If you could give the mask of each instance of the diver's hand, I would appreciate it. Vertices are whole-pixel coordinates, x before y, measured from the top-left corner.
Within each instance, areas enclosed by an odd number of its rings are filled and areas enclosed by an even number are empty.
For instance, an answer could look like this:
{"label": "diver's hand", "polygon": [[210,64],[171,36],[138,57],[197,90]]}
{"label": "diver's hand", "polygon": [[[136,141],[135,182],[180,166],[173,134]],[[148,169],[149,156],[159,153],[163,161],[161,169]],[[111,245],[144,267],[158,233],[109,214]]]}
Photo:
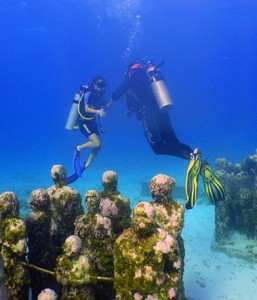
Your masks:
{"label": "diver's hand", "polygon": [[104,109],[101,109],[97,111],[97,115],[101,117],[103,117],[107,114],[106,113]]}
{"label": "diver's hand", "polygon": [[88,85],[81,85],[81,89],[85,90],[83,91],[86,92],[90,91],[90,86]]}

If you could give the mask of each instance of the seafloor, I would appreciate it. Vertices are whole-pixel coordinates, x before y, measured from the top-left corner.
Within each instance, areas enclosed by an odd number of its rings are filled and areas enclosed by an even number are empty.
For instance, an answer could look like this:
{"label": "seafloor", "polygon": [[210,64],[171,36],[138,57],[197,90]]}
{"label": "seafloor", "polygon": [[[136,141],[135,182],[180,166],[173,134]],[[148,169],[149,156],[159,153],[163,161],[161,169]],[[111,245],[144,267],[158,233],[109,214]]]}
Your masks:
{"label": "seafloor", "polygon": [[[210,204],[204,193],[203,188],[200,181],[198,201],[197,205],[191,210],[185,211],[185,221],[182,233],[185,245],[185,265],[184,280],[185,292],[188,299],[203,300],[207,299],[212,300],[220,299],[235,300],[243,299],[252,300],[256,299],[257,287],[257,267],[255,263],[240,258],[236,255],[232,257],[219,251],[213,251],[214,231],[215,220],[214,211],[214,206]],[[160,165],[150,165],[146,166],[139,163],[132,169],[120,167],[115,169],[119,177],[119,192],[130,199],[132,206],[144,200],[148,201],[152,200],[148,191],[147,184],[153,176],[159,173],[164,173],[176,179],[176,185],[173,192],[173,198],[184,203],[184,192],[183,188],[184,178],[187,162],[175,161],[171,167],[160,161]],[[26,203],[32,190],[38,188],[47,188],[53,184],[50,177],[50,168],[48,174],[43,172],[38,178],[35,173],[35,180],[31,179],[31,175],[26,177],[16,172],[15,176],[8,178],[8,174],[6,174],[6,180],[0,182],[0,192],[11,191],[16,193],[21,203],[20,212],[24,217],[28,210]],[[101,181],[101,175],[106,169],[96,164],[92,169],[75,183],[71,187],[79,191],[83,198],[86,191],[90,189],[102,190]],[[241,251],[246,247],[249,240],[237,233],[232,236],[234,252]]]}

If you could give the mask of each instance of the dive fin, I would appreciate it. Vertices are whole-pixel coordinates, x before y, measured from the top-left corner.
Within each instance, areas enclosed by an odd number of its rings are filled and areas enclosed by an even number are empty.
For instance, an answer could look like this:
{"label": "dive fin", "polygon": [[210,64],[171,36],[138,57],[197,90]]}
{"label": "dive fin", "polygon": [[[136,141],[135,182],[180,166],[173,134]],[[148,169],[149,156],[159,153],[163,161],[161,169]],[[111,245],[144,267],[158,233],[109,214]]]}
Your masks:
{"label": "dive fin", "polygon": [[75,173],[73,173],[73,174],[67,177],[67,184],[73,183],[75,181],[80,177]]}
{"label": "dive fin", "polygon": [[75,146],[73,157],[73,161],[74,173],[71,175],[67,177],[67,184],[69,184],[75,181],[80,177],[82,177],[82,174],[85,169],[84,165],[85,164],[81,162],[80,157],[80,151],[77,150]]}
{"label": "dive fin", "polygon": [[73,164],[75,173],[79,176],[77,177],[82,177],[82,174],[84,170],[84,164],[81,162],[80,157],[80,151],[77,150],[75,146],[73,158]]}
{"label": "dive fin", "polygon": [[83,163],[83,168],[81,170],[81,175],[80,175],[77,173],[76,172],[71,175],[67,177],[67,184],[73,183],[75,181],[79,178],[82,177],[82,172],[85,170],[84,165]]}
{"label": "dive fin", "polygon": [[204,163],[201,169],[201,171],[200,173],[203,179],[204,183],[205,190],[210,200],[215,203],[218,201],[223,200],[225,197],[225,193],[224,188],[221,183],[219,179],[217,177],[213,172],[209,164],[208,163]]}
{"label": "dive fin", "polygon": [[196,202],[198,183],[198,178],[201,168],[202,161],[200,153],[198,149],[197,148],[194,154],[193,153],[186,173],[185,187],[186,197],[186,207],[187,209],[191,209],[195,206]]}

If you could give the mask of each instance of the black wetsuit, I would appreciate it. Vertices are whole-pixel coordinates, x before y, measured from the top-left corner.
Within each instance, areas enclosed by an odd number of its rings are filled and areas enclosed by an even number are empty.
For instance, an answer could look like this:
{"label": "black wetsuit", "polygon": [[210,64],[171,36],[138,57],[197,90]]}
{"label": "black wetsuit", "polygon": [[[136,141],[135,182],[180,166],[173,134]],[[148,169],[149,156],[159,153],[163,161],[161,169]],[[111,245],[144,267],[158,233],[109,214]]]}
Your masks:
{"label": "black wetsuit", "polygon": [[148,79],[144,69],[141,69],[130,76],[126,76],[120,86],[113,92],[112,97],[114,101],[118,100],[123,95],[125,95],[127,103],[128,111],[136,113],[137,119],[142,122],[145,135],[154,153],[158,154],[176,156],[185,159],[190,159],[190,154],[193,150],[187,145],[181,143],[178,139],[171,124],[169,113],[161,112],[157,104]]}

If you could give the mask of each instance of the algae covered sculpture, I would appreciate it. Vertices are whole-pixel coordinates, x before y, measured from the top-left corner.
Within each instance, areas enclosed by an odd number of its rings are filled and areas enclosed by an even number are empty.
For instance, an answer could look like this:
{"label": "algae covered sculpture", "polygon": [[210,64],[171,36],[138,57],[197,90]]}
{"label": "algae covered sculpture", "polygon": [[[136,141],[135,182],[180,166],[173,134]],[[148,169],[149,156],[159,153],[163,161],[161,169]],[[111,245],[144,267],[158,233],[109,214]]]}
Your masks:
{"label": "algae covered sculpture", "polygon": [[82,246],[82,242],[80,238],[74,235],[70,235],[65,241],[63,248],[63,254],[57,258],[56,269],[55,271],[58,282],[63,286],[61,299],[80,300],[95,300],[93,286],[95,284],[95,280],[89,275],[93,275],[93,269],[89,260],[85,255],[81,255],[80,253]]}
{"label": "algae covered sculpture", "polygon": [[6,220],[10,218],[19,218],[19,202],[17,196],[12,192],[5,192],[0,195],[0,247],[1,245],[1,237],[2,233],[4,230]]}
{"label": "algae covered sculpture", "polygon": [[[117,189],[118,177],[114,171],[105,171],[102,177],[103,193],[92,189],[86,192],[85,197],[87,212],[83,211],[80,194],[66,185],[66,170],[60,165],[56,165],[50,170],[54,185],[48,189],[37,189],[32,192],[28,203],[33,211],[27,215],[25,228],[25,222],[19,218],[19,202],[14,193],[5,193],[0,196],[0,242],[5,271],[4,283],[8,290],[11,299],[28,300],[28,287],[32,289],[32,299],[60,299],[115,300],[184,299],[183,276],[184,253],[183,242],[180,233],[183,223],[184,209],[182,205],[172,199],[171,194],[175,180],[164,174],[155,175],[150,182],[150,188],[153,199],[153,203],[141,202],[133,208],[132,226],[130,215],[130,203],[128,199],[120,194]],[[25,243],[28,236],[28,245]],[[32,275],[31,283],[29,273]],[[0,295],[3,295],[1,288]],[[26,253],[28,262],[25,258]]]}
{"label": "algae covered sculpture", "polygon": [[65,169],[60,165],[54,165],[51,170],[51,176],[55,184],[47,190],[50,199],[51,217],[51,223],[50,234],[52,243],[54,247],[61,247],[66,238],[74,232],[74,223],[77,216],[83,214],[83,208],[81,204],[81,198],[80,194],[76,191],[65,185],[66,183],[66,178],[67,178]]}
{"label": "algae covered sculpture", "polygon": [[[112,230],[112,224],[110,219],[102,216],[96,212],[98,211],[100,202],[99,193],[93,189],[86,192],[85,197],[87,210],[86,214],[78,217],[75,222],[75,234],[79,236],[83,241],[82,253],[87,256],[90,260],[97,276],[102,276],[113,277],[113,267],[114,253],[113,246],[115,239]],[[104,299],[106,300],[115,298],[115,294],[112,282],[104,282],[100,281],[96,283],[95,290],[96,299]]]}
{"label": "algae covered sculpture", "polygon": [[176,182],[174,179],[164,174],[158,174],[152,178],[149,184],[150,188],[150,192],[154,201],[153,204],[156,214],[156,221],[159,227],[164,229],[168,231],[168,232],[176,237],[180,232],[183,226],[184,216],[184,207],[179,202],[172,199],[171,193],[173,189]]}
{"label": "algae covered sculpture", "polygon": [[118,178],[117,174],[113,171],[105,171],[102,176],[102,183],[104,190],[100,195],[101,199],[99,207],[99,214],[105,217],[110,218],[114,234],[117,238],[121,234],[124,229],[130,227],[130,215],[131,211],[130,206],[130,201],[119,193],[117,188],[118,182]]}
{"label": "algae covered sculpture", "polygon": [[19,300],[27,300],[28,296],[30,280],[30,275],[28,270],[23,266],[22,262],[25,262],[26,244],[26,235],[25,224],[23,220],[15,218],[11,218],[6,221],[5,228],[3,233],[2,240],[3,240],[1,253],[4,265],[4,284],[8,291],[8,299]]}
{"label": "algae covered sculpture", "polygon": [[[28,204],[32,209],[32,212],[27,215],[26,222],[26,226],[28,238],[28,262],[31,264],[48,269],[52,269],[55,264],[54,256],[52,254],[50,235],[51,218],[50,213],[50,198],[45,189],[38,189],[33,191],[32,192]],[[53,288],[57,289],[56,283],[52,276],[48,274],[39,272],[35,270],[31,269],[30,271],[31,275],[31,281],[32,299],[37,299],[39,292],[45,288]]]}
{"label": "algae covered sculpture", "polygon": [[7,299],[22,300],[26,300],[28,296],[28,291],[30,280],[29,272],[24,267],[21,263],[25,261],[26,245],[26,230],[24,221],[19,218],[19,201],[16,195],[12,192],[5,192],[0,195],[0,249],[4,272],[4,283],[6,290],[2,289],[1,294],[3,295],[7,294]]}
{"label": "algae covered sculpture", "polygon": [[[257,232],[257,155],[257,149],[255,154],[248,156],[239,163],[233,164],[223,157],[216,160],[217,175],[223,183],[226,191],[226,195],[225,200],[215,205],[215,240],[216,244],[213,245],[213,249],[223,251],[233,256],[237,256],[252,261],[257,261],[257,244],[256,242]],[[238,240],[233,240],[233,236],[237,233],[245,236],[246,243],[247,244],[237,248]]]}
{"label": "algae covered sculpture", "polygon": [[184,244],[183,239],[181,235],[181,230],[183,226],[184,220],[184,206],[177,201],[172,199],[172,191],[176,183],[175,179],[168,176],[164,174],[158,174],[152,178],[149,184],[150,188],[150,192],[154,201],[152,204],[155,210],[156,218],[155,218],[157,226],[169,232],[173,238],[175,238],[177,242],[174,249],[174,254],[176,257],[174,263],[180,268],[175,268],[174,271],[178,279],[179,292],[178,293],[183,300],[184,296],[183,271],[184,273],[184,255],[185,257]]}
{"label": "algae covered sculpture", "polygon": [[92,216],[98,213],[100,202],[100,193],[98,191],[94,190],[88,190],[85,195],[85,203],[87,210],[87,215],[91,215]]}
{"label": "algae covered sculpture", "polygon": [[226,189],[226,201],[216,206],[216,240],[221,243],[225,241],[228,237],[228,229],[234,229],[244,234],[249,238],[256,238],[257,234],[256,227],[257,229],[257,151],[256,153],[242,160],[240,164],[232,164],[224,158],[217,159],[216,162],[217,174],[224,184]]}
{"label": "algae covered sculpture", "polygon": [[177,257],[175,253],[176,245],[176,239],[165,230],[157,227],[155,220],[155,211],[153,205],[147,202],[141,202],[134,207],[133,211],[132,224],[131,228],[125,230],[121,236],[116,240],[115,247],[114,282],[117,295],[115,299],[122,300],[124,299],[131,300],[157,299],[159,300],[176,299],[178,291],[178,283],[179,279],[177,275],[176,269],[180,267],[180,261],[176,261]]}

